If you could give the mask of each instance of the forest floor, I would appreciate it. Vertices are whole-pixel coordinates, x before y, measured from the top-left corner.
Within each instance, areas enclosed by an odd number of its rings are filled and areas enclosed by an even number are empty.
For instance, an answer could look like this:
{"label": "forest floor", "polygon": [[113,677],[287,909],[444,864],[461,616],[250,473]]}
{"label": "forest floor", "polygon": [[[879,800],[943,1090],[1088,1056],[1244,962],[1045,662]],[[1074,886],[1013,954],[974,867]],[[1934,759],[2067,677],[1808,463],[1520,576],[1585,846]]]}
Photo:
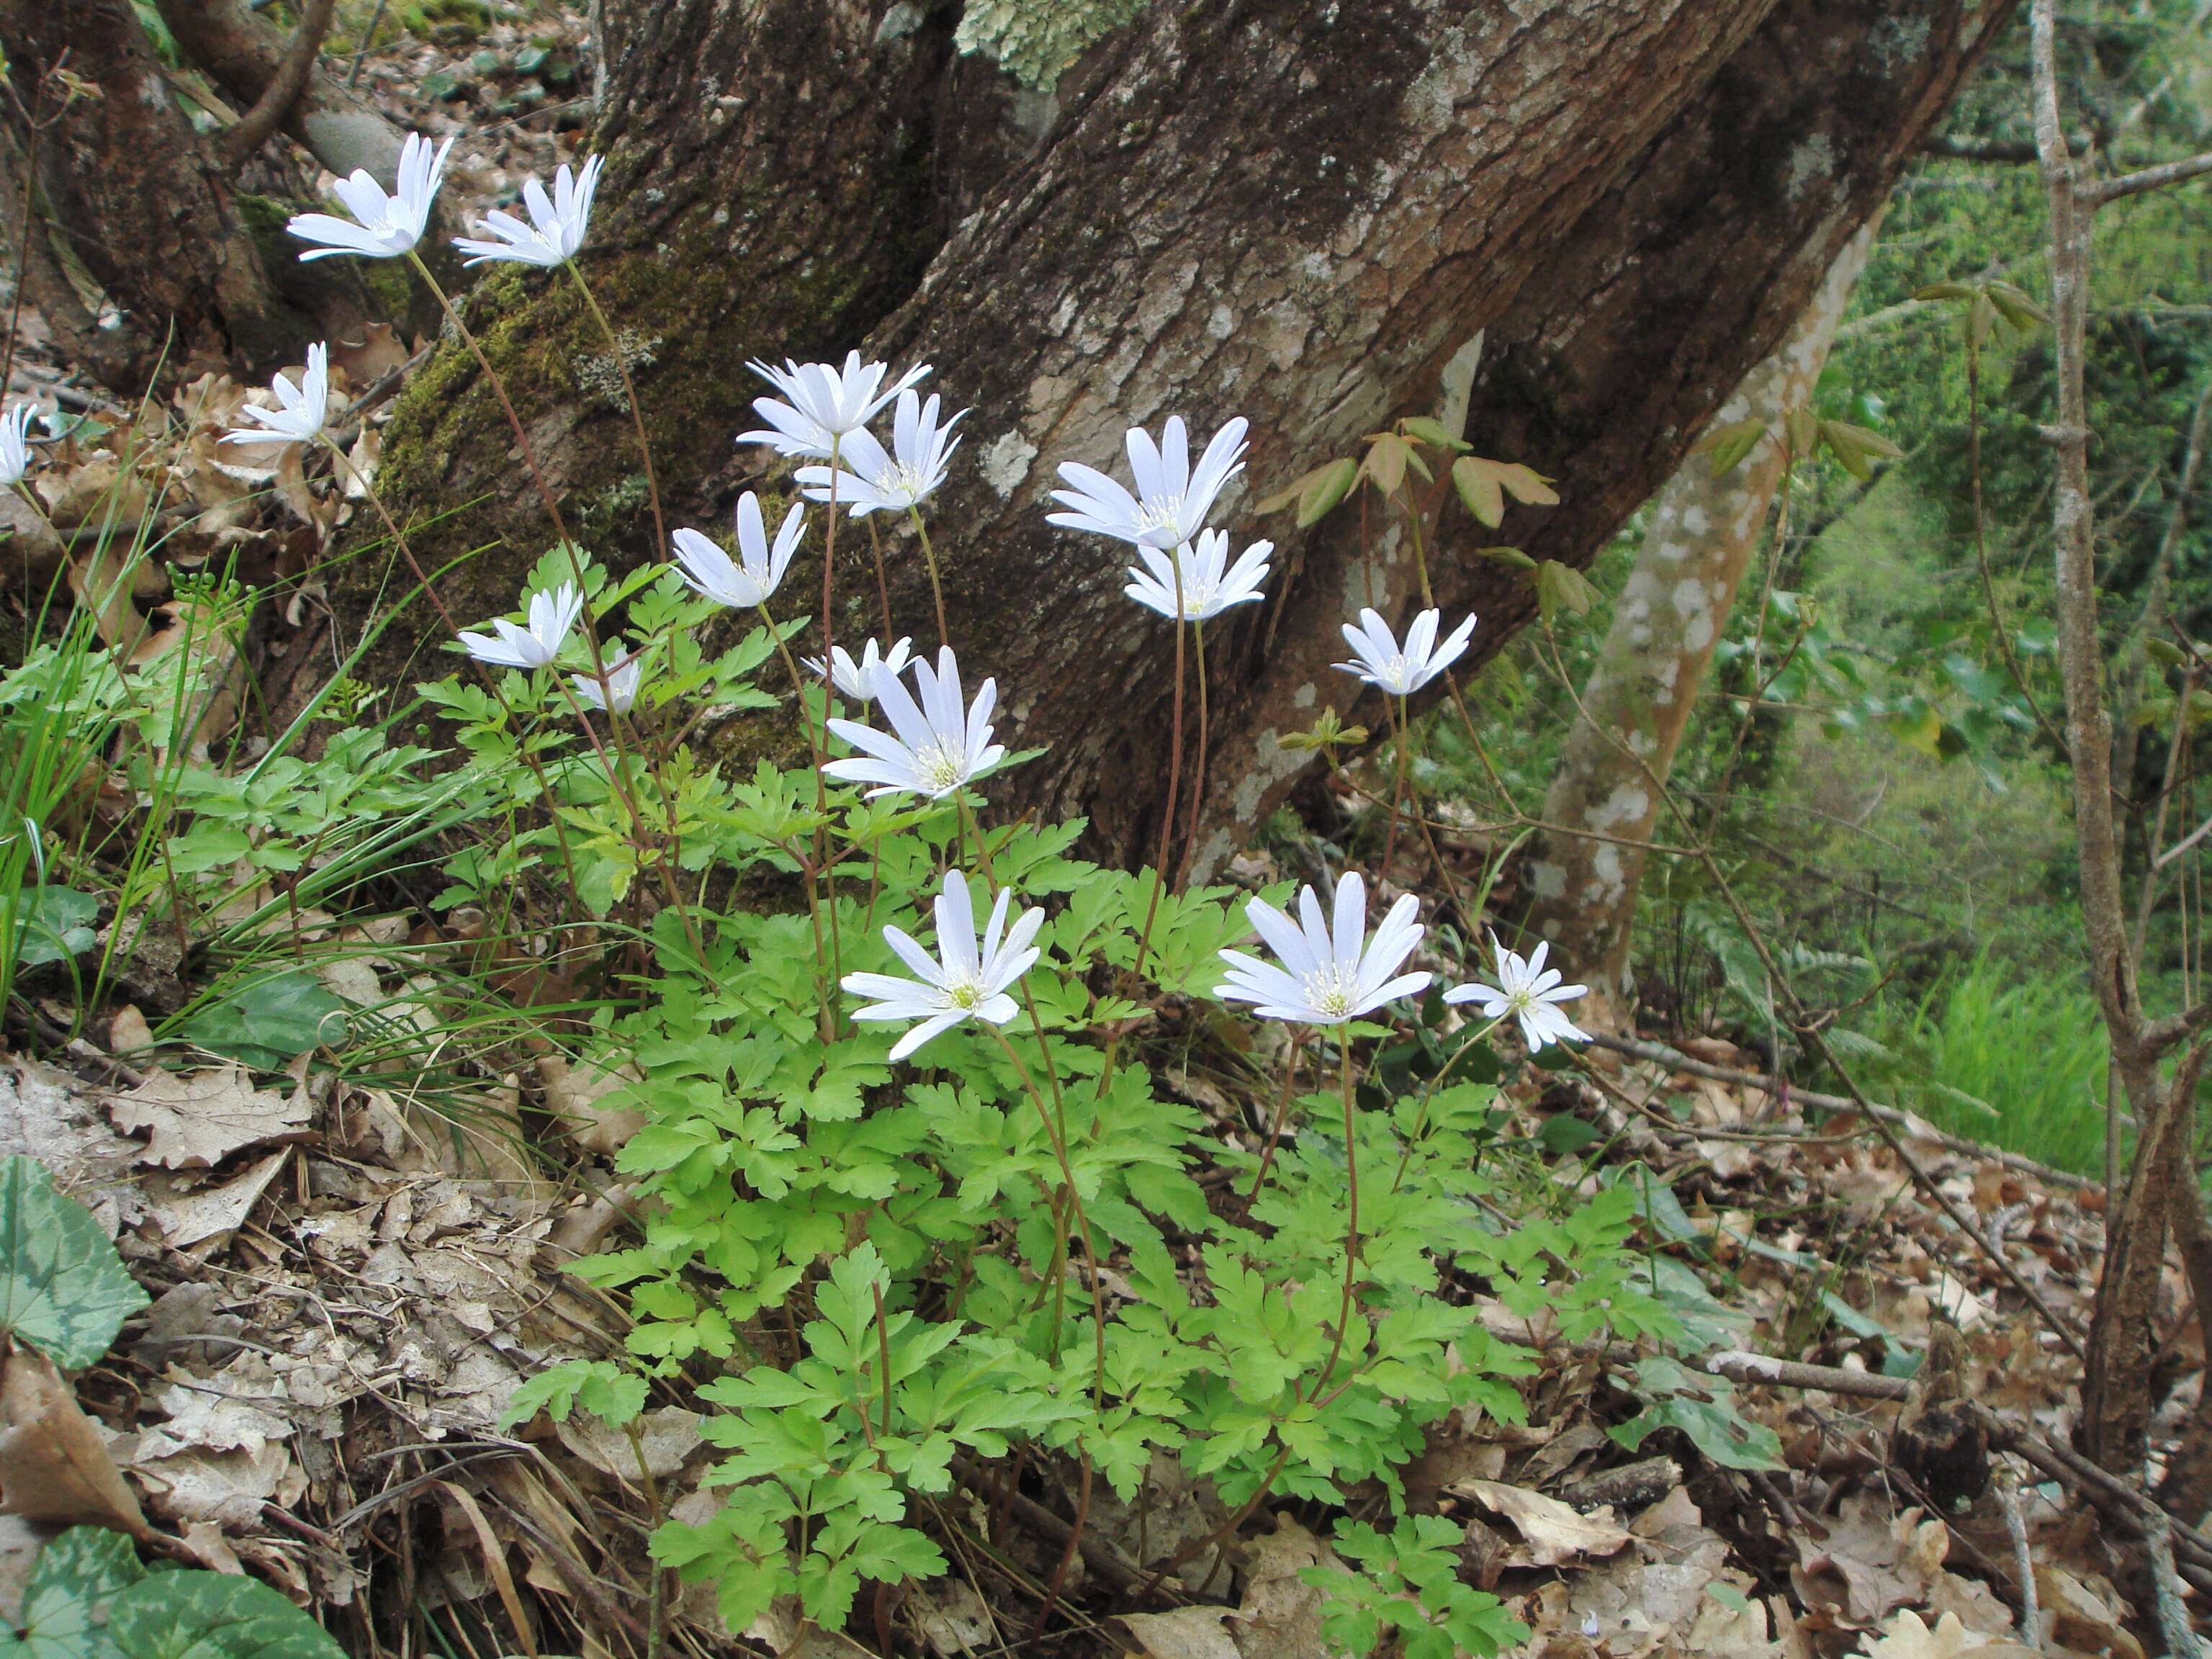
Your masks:
{"label": "forest floor", "polygon": [[[2152,1610],[2122,1595],[2138,1558],[2125,1498],[2093,1490],[2067,1447],[2080,1403],[2078,1352],[2104,1250],[2101,1188],[1936,1132],[1747,1085],[1759,1058],[1711,1036],[1667,1058],[1595,1048],[1574,1071],[1523,1073],[1498,1137],[1531,1179],[1576,1187],[1628,1170],[1640,1194],[1640,1272],[1692,1327],[1700,1373],[1644,1344],[1577,1345],[1535,1317],[1486,1306],[1496,1332],[1540,1353],[1522,1426],[1462,1414],[1436,1426],[1407,1481],[1416,1503],[1465,1525],[1461,1577],[1506,1599],[1536,1656],[2008,1656],[2028,1563],[2046,1655],[2141,1656]],[[636,1120],[595,1104],[611,1085],[520,1040],[463,1097],[422,1097],[404,1064],[255,1069],[187,1044],[155,1054],[150,1031],[198,996],[192,960],[147,932],[121,953],[122,1006],[85,1024],[54,975],[23,983],[33,1013],[0,1073],[0,1153],[38,1159],[113,1237],[152,1304],[36,1430],[122,1477],[154,1547],[184,1563],[263,1577],[366,1654],[395,1609],[429,1609],[471,1655],[641,1652],[652,1577],[643,1539],[659,1519],[702,1520],[717,1508],[696,1400],[664,1383],[636,1441],[574,1422],[501,1428],[514,1388],[550,1362],[619,1353],[628,1323],[622,1302],[563,1271],[623,1226],[629,1194],[614,1161]],[[230,460],[216,446],[248,390],[212,374],[140,409],[114,405],[51,350],[27,312],[8,391],[84,421],[53,447],[40,487],[64,532],[123,495],[167,528],[167,560],[105,617],[104,641],[143,666],[179,649],[226,651],[218,695],[241,709],[337,659],[307,571],[361,502],[323,473]],[[1298,1573],[1329,1555],[1321,1517],[1291,1504],[1132,1594],[1146,1571],[1224,1521],[1212,1488],[1162,1462],[1136,1503],[1094,1498],[1045,1644],[1176,1659],[1322,1659],[1319,1595]],[[555,13],[449,46],[410,40],[367,54],[363,82],[407,126],[472,135],[447,204],[464,220],[573,153],[580,24]],[[1079,1504],[1055,1468],[988,1470],[938,1510],[956,1571],[855,1613],[869,1647],[958,1659],[1026,1650]],[[394,1024],[428,960],[472,961],[468,916],[332,915],[309,908],[268,924],[329,997]],[[358,404],[350,453],[373,475],[380,419],[428,343],[383,331],[333,344],[334,380]],[[732,1633],[698,1584],[675,1599],[666,1637],[685,1652],[858,1653],[853,1642],[773,1617]],[[203,627],[216,600],[179,577],[227,568],[248,585],[289,581],[290,601],[235,633]],[[1166,1074],[1224,1141],[1253,1136],[1251,1103],[1200,1074]],[[2164,1368],[2195,1378],[2205,1365],[2178,1272],[2163,1288]],[[39,1528],[0,1515],[0,1619],[13,1621]],[[519,959],[497,964],[502,992],[523,1012],[544,991]],[[2169,1449],[2194,1406],[2193,1380],[2170,1395],[2156,1435]],[[33,550],[48,532],[26,515],[0,520]],[[2184,1566],[2212,1567],[2203,1540],[2182,1537]],[[274,890],[257,879],[238,896],[243,917]],[[1786,1376],[1732,1352],[1792,1361]],[[252,1008],[256,1039],[287,1047]]]}

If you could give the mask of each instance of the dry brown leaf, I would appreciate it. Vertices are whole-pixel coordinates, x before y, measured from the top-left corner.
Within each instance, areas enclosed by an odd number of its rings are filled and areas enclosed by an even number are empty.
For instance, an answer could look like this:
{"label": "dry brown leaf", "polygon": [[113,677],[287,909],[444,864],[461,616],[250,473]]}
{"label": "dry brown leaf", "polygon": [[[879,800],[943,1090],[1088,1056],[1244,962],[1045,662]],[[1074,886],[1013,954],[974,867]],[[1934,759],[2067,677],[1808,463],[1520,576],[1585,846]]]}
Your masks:
{"label": "dry brown leaf", "polygon": [[1449,1490],[1457,1496],[1472,1498],[1512,1522],[1522,1536],[1528,1565],[1557,1566],[1583,1558],[1611,1556],[1628,1546],[1632,1535],[1614,1520],[1609,1507],[1585,1516],[1561,1502],[1526,1489],[1489,1480],[1470,1480],[1455,1483]]}
{"label": "dry brown leaf", "polygon": [[334,369],[342,369],[353,388],[366,389],[386,373],[406,365],[411,354],[390,323],[374,321],[366,324],[361,341],[331,341],[328,347],[329,361]]}
{"label": "dry brown leaf", "polygon": [[1867,1638],[1861,1650],[1867,1659],[1955,1659],[1969,1651],[1986,1659],[2038,1659],[2032,1650],[2018,1644],[1968,1629],[1955,1613],[1943,1613],[1931,1630],[1912,1610],[1899,1610],[1878,1638]]}
{"label": "dry brown leaf", "polygon": [[1234,1610],[1219,1606],[1190,1606],[1173,1608],[1164,1613],[1121,1614],[1119,1618],[1152,1659],[1241,1659],[1239,1648],[1224,1627],[1224,1621],[1237,1616]]}
{"label": "dry brown leaf", "polygon": [[1320,1659],[1330,1650],[1322,1639],[1320,1620],[1323,1592],[1299,1577],[1305,1569],[1318,1565],[1340,1566],[1340,1560],[1326,1543],[1291,1517],[1279,1516],[1275,1532],[1249,1540],[1245,1547],[1246,1586],[1233,1636],[1242,1659]]}
{"label": "dry brown leaf", "polygon": [[2144,1650],[2125,1626],[2128,1608],[2119,1597],[2100,1581],[2094,1586],[2068,1570],[2041,1562],[2034,1568],[2039,1598],[2050,1638],[2060,1647],[2111,1656],[2111,1659],[2144,1659]]}
{"label": "dry brown leaf", "polygon": [[611,1155],[617,1152],[646,1124],[641,1110],[600,1105],[605,1099],[642,1080],[632,1066],[609,1073],[589,1062],[572,1064],[559,1055],[546,1055],[537,1062],[548,1109],[562,1122],[577,1145],[585,1151]]}
{"label": "dry brown leaf", "polygon": [[556,1425],[561,1440],[568,1449],[599,1471],[633,1486],[639,1483],[638,1449],[642,1449],[647,1471],[656,1483],[673,1477],[704,1441],[699,1413],[671,1406],[644,1413],[637,1420],[639,1444],[635,1448],[627,1432],[595,1418],[563,1419]]}
{"label": "dry brown leaf", "polygon": [[1917,1510],[1892,1517],[1882,1500],[1869,1492],[1857,1492],[1846,1498],[1828,1526],[1826,1540],[1801,1535],[1794,1540],[1801,1559],[1790,1575],[1800,1600],[1808,1609],[1829,1608],[1838,1623],[1850,1628],[1871,1629],[1881,1624],[1893,1607],[1922,1602],[1948,1544],[1948,1532],[1940,1544],[1928,1534]]}
{"label": "dry brown leaf", "polygon": [[45,1356],[27,1348],[15,1348],[0,1361],[0,1510],[57,1527],[87,1523],[144,1536],[148,1529],[138,1504],[111,1455],[98,1427],[78,1407],[70,1386]]}
{"label": "dry brown leaf", "polygon": [[280,1148],[225,1182],[186,1189],[181,1178],[156,1173],[144,1179],[147,1206],[169,1246],[181,1250],[234,1231],[244,1221],[290,1154]]}
{"label": "dry brown leaf", "polygon": [[173,1169],[209,1169],[238,1151],[301,1134],[312,1115],[312,1102],[300,1091],[289,1097],[274,1091],[256,1089],[244,1067],[234,1066],[183,1076],[155,1073],[130,1093],[111,1098],[108,1111],[119,1129],[151,1133],[144,1162]]}
{"label": "dry brown leaf", "polygon": [[120,1056],[153,1047],[155,1041],[151,1028],[143,1013],[133,1004],[126,1004],[113,1015],[109,1030],[109,1044],[112,1051]]}
{"label": "dry brown leaf", "polygon": [[973,1587],[963,1578],[949,1577],[932,1583],[914,1585],[908,1606],[918,1634],[939,1659],[957,1659],[989,1651],[1001,1644],[988,1607]]}

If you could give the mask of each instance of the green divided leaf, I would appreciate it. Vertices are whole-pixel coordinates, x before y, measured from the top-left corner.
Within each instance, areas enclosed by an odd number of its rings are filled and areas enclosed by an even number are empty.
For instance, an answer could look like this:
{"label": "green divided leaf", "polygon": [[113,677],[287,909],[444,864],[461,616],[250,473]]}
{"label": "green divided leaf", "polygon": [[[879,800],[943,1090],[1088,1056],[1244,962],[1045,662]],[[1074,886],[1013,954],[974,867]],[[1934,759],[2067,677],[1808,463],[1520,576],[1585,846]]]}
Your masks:
{"label": "green divided leaf", "polygon": [[15,1155],[0,1164],[0,1334],[39,1350],[63,1370],[82,1370],[106,1352],[125,1319],[149,1300],[125,1270],[113,1247],[86,1208],[55,1192],[49,1172],[30,1158]]}
{"label": "green divided leaf", "polygon": [[208,1572],[187,1571],[150,1575],[114,1597],[108,1608],[108,1633],[126,1659],[338,1659],[343,1651],[319,1625],[279,1594],[255,1580]]}

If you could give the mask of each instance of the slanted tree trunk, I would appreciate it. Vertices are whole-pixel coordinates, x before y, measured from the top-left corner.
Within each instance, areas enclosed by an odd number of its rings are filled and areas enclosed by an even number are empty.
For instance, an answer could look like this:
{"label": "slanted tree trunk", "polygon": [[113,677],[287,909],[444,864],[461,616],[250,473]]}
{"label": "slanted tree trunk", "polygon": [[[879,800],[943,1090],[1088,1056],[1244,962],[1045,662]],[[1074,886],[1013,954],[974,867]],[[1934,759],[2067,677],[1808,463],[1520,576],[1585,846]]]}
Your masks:
{"label": "slanted tree trunk", "polygon": [[[128,0],[0,0],[0,37],[21,107],[45,119],[62,105],[60,69],[88,86],[38,137],[33,219],[38,229],[66,246],[40,249],[36,263],[57,270],[73,258],[118,307],[112,318],[92,314],[73,286],[33,273],[31,283],[60,308],[56,325],[64,339],[82,338],[106,380],[135,391],[160,360],[175,369],[195,359],[259,363],[281,358],[299,343],[306,326],[276,300],[227,180],[179,106]],[[29,133],[17,130],[9,147],[15,164],[0,183],[19,212],[24,185],[21,166],[34,153]]]}
{"label": "slanted tree trunk", "polygon": [[1543,820],[1560,829],[1546,834],[1528,865],[1532,926],[1593,992],[1584,1022],[1625,1030],[1633,1012],[1631,937],[1647,843],[1671,827],[1660,797],[1711,661],[1783,477],[1782,416],[1808,404],[1872,242],[1871,224],[1850,240],[1781,349],[1755,368],[1717,414],[1720,422],[1759,422],[1772,434],[1737,465],[1717,476],[1705,453],[1692,454],[1657,497],[1544,804]]}
{"label": "slanted tree trunk", "polygon": [[[1028,111],[981,64],[952,56],[949,15],[873,0],[608,0],[609,90],[599,141],[612,155],[586,270],[630,337],[626,351],[676,510],[696,522],[770,475],[763,455],[729,452],[752,394],[746,358],[870,349],[937,366],[932,386],[973,410],[960,463],[933,517],[963,659],[1000,678],[1012,740],[1053,746],[1002,787],[1024,805],[1091,814],[1100,851],[1128,856],[1149,843],[1167,769],[1170,641],[1123,599],[1121,551],[1043,524],[1055,462],[1114,463],[1124,426],[1182,412],[1201,435],[1233,413],[1253,420],[1252,486],[1285,480],[1399,415],[1433,407],[1441,367],[1479,332],[1489,338],[1469,426],[1480,448],[1556,474],[1565,503],[1506,526],[1531,551],[1581,564],[1666,477],[1723,398],[1778,340],[1846,241],[1871,215],[2010,4],[1999,0],[1602,0],[1474,9],[1441,0],[1237,0],[1201,7],[1157,3],[1062,81],[1051,125],[1032,142],[1015,117]],[[1236,532],[1283,543],[1271,603],[1208,633],[1217,716],[1203,867],[1283,797],[1303,765],[1276,742],[1354,688],[1328,669],[1348,606],[1407,610],[1413,568],[1394,533],[1363,550],[1346,514],[1304,535],[1250,520],[1251,487],[1224,502]],[[641,479],[606,350],[565,284],[507,272],[473,302],[571,520],[597,550],[622,560],[646,553]],[[464,355],[448,350],[417,380],[389,430],[384,482],[417,517],[484,494],[488,502],[421,534],[425,564],[495,541],[448,588],[456,613],[502,611],[549,535],[497,411]],[[1527,586],[1446,540],[1432,571],[1441,604],[1484,611],[1480,648],[1491,653],[1534,611]],[[888,548],[898,627],[929,641],[927,589],[910,537],[894,529]],[[860,562],[843,572],[841,637],[877,625]],[[333,591],[360,626],[380,573],[366,561]]]}

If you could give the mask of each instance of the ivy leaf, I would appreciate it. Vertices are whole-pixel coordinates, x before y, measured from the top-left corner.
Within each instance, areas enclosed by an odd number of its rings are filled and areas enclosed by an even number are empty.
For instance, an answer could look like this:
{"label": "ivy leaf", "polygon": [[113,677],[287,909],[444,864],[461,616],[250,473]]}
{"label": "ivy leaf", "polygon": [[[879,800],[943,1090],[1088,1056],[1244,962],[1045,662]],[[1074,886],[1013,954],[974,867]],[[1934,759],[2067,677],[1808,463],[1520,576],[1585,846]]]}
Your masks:
{"label": "ivy leaf", "polygon": [[1310,475],[1297,498],[1297,527],[1306,528],[1319,520],[1345,499],[1358,477],[1358,464],[1351,458],[1342,458]]}
{"label": "ivy leaf", "polygon": [[347,1005],[327,989],[312,970],[302,969],[263,976],[239,985],[227,995],[201,1009],[185,1022],[180,1034],[203,1048],[261,1070],[280,1071],[300,1054],[325,1045],[337,1046],[345,1041]]}
{"label": "ivy leaf", "polygon": [[77,1526],[60,1534],[40,1553],[27,1583],[21,1607],[21,1650],[31,1659],[118,1659],[121,1650],[111,1640],[100,1615],[105,1602],[145,1576],[130,1538],[125,1534],[94,1526]]}
{"label": "ivy leaf", "polygon": [[1406,434],[1433,447],[1463,453],[1471,447],[1462,439],[1453,436],[1440,421],[1430,416],[1418,416],[1407,418],[1399,424]]}
{"label": "ivy leaf", "polygon": [[1512,568],[1525,570],[1537,569],[1537,562],[1520,549],[1505,545],[1494,545],[1474,549],[1475,556]]}
{"label": "ivy leaf", "polygon": [[1476,520],[1486,528],[1495,529],[1501,524],[1504,513],[1504,494],[1501,482],[1480,462],[1470,456],[1455,459],[1451,469],[1452,481],[1462,500]]}
{"label": "ivy leaf", "polygon": [[109,1348],[125,1317],[148,1304],[149,1297],[127,1273],[118,1254],[88,1210],[56,1193],[47,1170],[30,1158],[14,1155],[0,1164],[0,1334],[26,1343],[64,1370],[80,1370],[94,1364]]}
{"label": "ivy leaf", "polygon": [[149,1575],[116,1595],[108,1607],[108,1632],[125,1659],[343,1659],[343,1650],[313,1620],[273,1589],[254,1580],[211,1572],[182,1571]]}
{"label": "ivy leaf", "polygon": [[1360,469],[1385,496],[1395,495],[1402,485],[1408,465],[1421,466],[1412,444],[1398,434],[1385,433],[1370,436],[1370,449]]}
{"label": "ivy leaf", "polygon": [[93,896],[58,884],[25,888],[17,902],[14,917],[16,967],[31,968],[63,960],[91,949],[96,941],[92,925],[97,918],[98,901]]}

